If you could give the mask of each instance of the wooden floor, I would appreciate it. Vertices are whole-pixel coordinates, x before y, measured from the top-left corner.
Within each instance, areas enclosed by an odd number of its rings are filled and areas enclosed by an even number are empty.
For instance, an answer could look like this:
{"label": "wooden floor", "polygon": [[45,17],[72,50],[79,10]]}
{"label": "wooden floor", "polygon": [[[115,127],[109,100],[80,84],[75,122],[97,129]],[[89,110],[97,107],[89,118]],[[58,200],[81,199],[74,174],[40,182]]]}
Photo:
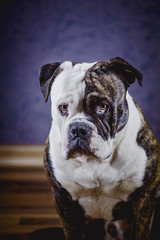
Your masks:
{"label": "wooden floor", "polygon": [[3,239],[4,236],[10,234],[24,234],[29,233],[36,230],[51,227],[60,227],[61,225],[57,214],[54,205],[51,189],[46,176],[43,166],[43,152],[44,146],[0,146],[0,239]]}

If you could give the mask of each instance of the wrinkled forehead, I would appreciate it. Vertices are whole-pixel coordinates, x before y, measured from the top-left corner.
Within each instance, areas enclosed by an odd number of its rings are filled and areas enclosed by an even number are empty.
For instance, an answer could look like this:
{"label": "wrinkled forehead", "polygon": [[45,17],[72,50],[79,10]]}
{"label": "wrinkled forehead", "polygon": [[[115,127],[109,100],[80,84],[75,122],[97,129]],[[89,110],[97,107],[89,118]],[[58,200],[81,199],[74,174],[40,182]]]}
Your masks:
{"label": "wrinkled forehead", "polygon": [[83,84],[85,77],[86,73],[91,67],[97,63],[73,63],[69,61],[66,61],[60,65],[60,72],[57,76],[53,84],[51,91],[51,100],[54,101],[55,101],[63,97],[63,99],[68,98],[74,94],[74,95],[77,94],[78,95],[82,93],[84,89],[84,84]]}
{"label": "wrinkled forehead", "polygon": [[71,101],[77,103],[77,105],[79,100],[84,97],[87,101],[95,96],[106,99],[110,102],[114,102],[116,98],[118,100],[125,97],[125,92],[124,85],[122,81],[118,79],[116,75],[109,72],[104,62],[84,63],[75,63],[67,61],[60,65],[60,72],[57,76],[53,84],[51,91],[51,101],[57,104],[62,103],[69,102]]}
{"label": "wrinkled forehead", "polygon": [[85,89],[85,99],[92,99],[97,97],[101,99],[107,100],[114,103],[115,100],[119,101],[117,100],[124,98],[126,93],[123,81],[119,78],[116,74],[109,70],[105,62],[97,62],[93,67],[88,70],[84,79],[86,88]]}

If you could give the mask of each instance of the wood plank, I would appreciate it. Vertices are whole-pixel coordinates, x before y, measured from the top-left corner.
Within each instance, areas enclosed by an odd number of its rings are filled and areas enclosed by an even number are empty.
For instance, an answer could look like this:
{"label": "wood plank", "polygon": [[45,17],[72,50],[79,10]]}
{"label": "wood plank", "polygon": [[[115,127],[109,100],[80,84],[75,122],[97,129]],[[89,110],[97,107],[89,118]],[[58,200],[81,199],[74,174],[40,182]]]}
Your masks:
{"label": "wood plank", "polygon": [[0,211],[0,216],[4,214],[7,214],[13,216],[11,215],[20,214],[31,214],[29,215],[36,214],[57,214],[58,217],[57,211],[55,209],[55,205],[54,205],[51,207],[45,206],[45,208],[30,208],[32,207],[26,208],[28,207],[22,208],[2,208]]}
{"label": "wood plank", "polygon": [[7,157],[8,158],[1,157],[0,162],[0,166],[17,166],[18,168],[19,164],[21,166],[32,166],[34,167],[39,166],[43,166],[43,157],[39,158],[40,157],[28,157],[24,156],[23,158],[21,157],[15,157],[11,158]]}
{"label": "wood plank", "polygon": [[48,182],[40,181],[39,182],[39,183],[31,181],[25,182],[27,181],[21,181],[21,182],[16,180],[16,181],[1,180],[0,182],[0,186],[1,192],[0,194],[9,193],[11,194],[11,192],[18,193],[18,192],[25,193],[23,192],[30,193],[36,192],[39,193],[47,193],[47,194],[51,192],[51,190],[50,186]]}
{"label": "wood plank", "polygon": [[30,180],[40,182],[38,181],[42,181],[40,180],[46,181],[47,179],[45,170],[43,166],[39,167],[30,167],[20,166],[14,167],[16,166],[11,166],[9,167],[0,167],[0,180],[9,180],[14,181],[18,180],[21,181],[26,180],[26,181]]}
{"label": "wood plank", "polygon": [[42,166],[43,164],[44,146],[45,145],[13,145],[15,146],[9,145],[0,145],[0,166]]}
{"label": "wood plank", "polygon": [[44,145],[0,145],[0,157],[16,157],[23,156],[21,157],[27,156],[31,157],[36,156],[40,157],[43,156],[44,149]]}
{"label": "wood plank", "polygon": [[25,193],[13,193],[11,194],[7,193],[2,195],[0,193],[0,204],[2,208],[8,207],[9,208],[17,207],[18,206],[20,208],[26,207],[25,206],[34,208],[43,207],[46,205],[49,207],[52,207],[53,205],[53,201],[51,197],[46,194],[42,193],[29,193],[31,194]]}
{"label": "wood plank", "polygon": [[1,214],[0,217],[0,223],[1,229],[0,233],[3,234],[15,234],[28,233],[38,229],[46,228],[51,227],[61,227],[61,223],[57,215],[58,214],[23,214],[21,213],[20,215],[18,214],[13,215],[9,214]]}

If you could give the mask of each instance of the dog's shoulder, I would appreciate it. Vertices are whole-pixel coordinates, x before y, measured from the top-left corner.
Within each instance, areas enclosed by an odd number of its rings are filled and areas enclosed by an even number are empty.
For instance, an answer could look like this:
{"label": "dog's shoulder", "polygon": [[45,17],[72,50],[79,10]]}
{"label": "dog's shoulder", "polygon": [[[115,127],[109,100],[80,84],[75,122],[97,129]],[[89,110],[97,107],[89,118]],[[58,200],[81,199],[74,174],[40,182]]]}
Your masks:
{"label": "dog's shoulder", "polygon": [[[151,184],[151,185],[155,185],[155,187],[160,184],[160,145],[152,130],[152,129],[145,117],[143,112],[141,108],[134,99],[134,103],[139,113],[141,120],[141,127],[138,132],[137,135],[137,139],[136,139],[139,146],[143,148],[145,150],[147,157],[146,169],[144,179],[144,185]],[[154,188],[154,186],[151,187]]]}

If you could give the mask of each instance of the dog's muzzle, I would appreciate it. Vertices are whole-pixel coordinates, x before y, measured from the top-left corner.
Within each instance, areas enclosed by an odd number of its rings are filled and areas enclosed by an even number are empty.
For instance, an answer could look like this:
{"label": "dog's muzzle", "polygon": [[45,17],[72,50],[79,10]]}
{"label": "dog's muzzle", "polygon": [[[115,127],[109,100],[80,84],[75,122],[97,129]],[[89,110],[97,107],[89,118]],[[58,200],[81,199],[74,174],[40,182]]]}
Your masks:
{"label": "dog's muzzle", "polygon": [[71,124],[69,128],[68,138],[69,142],[68,147],[68,154],[67,159],[77,157],[75,156],[80,156],[84,154],[87,155],[91,155],[89,146],[91,135],[91,130],[89,126],[85,123],[81,122],[75,122]]}

